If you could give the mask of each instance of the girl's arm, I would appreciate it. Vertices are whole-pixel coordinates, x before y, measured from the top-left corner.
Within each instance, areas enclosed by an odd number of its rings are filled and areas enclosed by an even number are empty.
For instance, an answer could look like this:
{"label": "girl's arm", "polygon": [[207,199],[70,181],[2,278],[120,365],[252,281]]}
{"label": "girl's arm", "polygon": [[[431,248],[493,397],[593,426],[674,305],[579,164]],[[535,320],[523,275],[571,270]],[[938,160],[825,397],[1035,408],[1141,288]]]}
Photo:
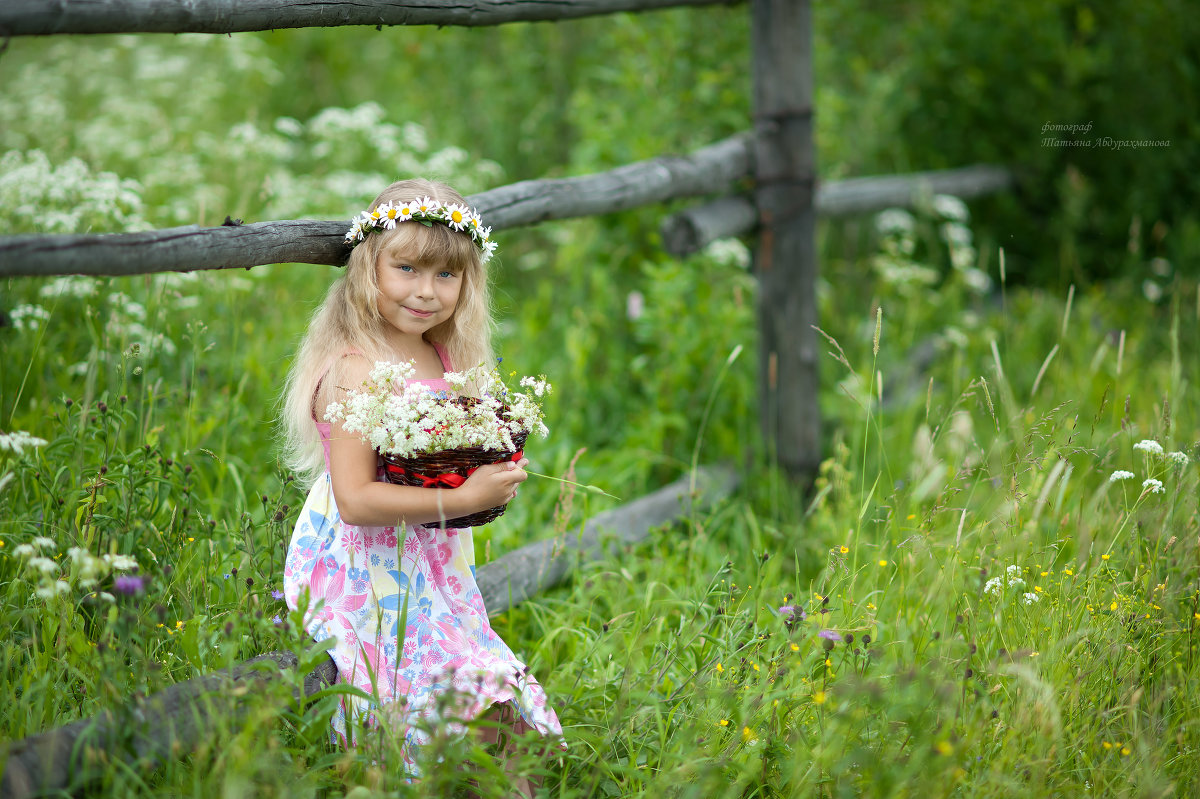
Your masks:
{"label": "girl's arm", "polygon": [[[331,431],[330,454],[330,470],[334,495],[341,517],[346,523],[358,526],[398,526],[404,524],[423,524],[465,515],[506,503],[514,497],[518,484],[528,478],[523,468],[527,461],[486,465],[478,469],[460,486],[454,489],[426,488],[394,485],[377,481],[378,457],[374,449],[356,434],[347,432],[336,422]],[[363,358],[350,358],[342,378],[348,386],[358,385],[372,368]]]}

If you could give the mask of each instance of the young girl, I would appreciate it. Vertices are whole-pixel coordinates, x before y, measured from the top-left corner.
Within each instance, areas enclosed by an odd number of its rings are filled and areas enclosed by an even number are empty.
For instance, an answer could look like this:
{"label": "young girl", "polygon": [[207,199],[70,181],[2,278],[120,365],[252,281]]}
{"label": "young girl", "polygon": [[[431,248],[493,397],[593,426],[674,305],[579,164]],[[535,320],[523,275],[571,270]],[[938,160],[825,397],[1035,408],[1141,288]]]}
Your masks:
{"label": "young girl", "polygon": [[[406,774],[418,777],[417,754],[434,731],[461,732],[463,722],[489,714],[518,734],[533,729],[550,738],[560,738],[561,727],[538,682],[492,629],[476,582],[471,529],[443,529],[438,522],[509,502],[526,476],[524,460],[480,467],[457,489],[409,487],[382,482],[377,453],[357,436],[323,420],[327,406],[361,385],[376,361],[413,362],[417,381],[432,390],[449,390],[443,372],[492,361],[486,263],[495,247],[479,219],[453,189],[430,181],[406,179],[386,188],[346,236],[352,251],[344,274],[334,283],[313,319],[290,372],[285,393],[284,421],[289,460],[298,473],[314,480],[292,536],[283,573],[288,607],[307,606],[306,628],[315,640],[337,639],[331,651],[340,680],[364,690],[372,700],[348,697],[332,725],[345,745],[354,743],[354,726],[386,725],[403,739],[399,754]],[[518,790],[529,795],[529,785],[519,781]]]}

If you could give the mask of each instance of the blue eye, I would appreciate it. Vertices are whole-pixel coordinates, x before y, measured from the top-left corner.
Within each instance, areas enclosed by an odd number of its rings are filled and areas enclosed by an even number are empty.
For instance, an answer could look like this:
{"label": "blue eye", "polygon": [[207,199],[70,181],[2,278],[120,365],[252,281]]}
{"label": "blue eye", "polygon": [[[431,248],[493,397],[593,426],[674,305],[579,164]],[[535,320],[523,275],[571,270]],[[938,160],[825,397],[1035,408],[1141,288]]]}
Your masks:
{"label": "blue eye", "polygon": [[414,271],[412,266],[407,264],[398,264],[397,267],[398,268],[405,271]]}
{"label": "blue eye", "polygon": [[454,273],[448,270],[444,270],[439,273],[439,277],[450,278],[454,276]]}

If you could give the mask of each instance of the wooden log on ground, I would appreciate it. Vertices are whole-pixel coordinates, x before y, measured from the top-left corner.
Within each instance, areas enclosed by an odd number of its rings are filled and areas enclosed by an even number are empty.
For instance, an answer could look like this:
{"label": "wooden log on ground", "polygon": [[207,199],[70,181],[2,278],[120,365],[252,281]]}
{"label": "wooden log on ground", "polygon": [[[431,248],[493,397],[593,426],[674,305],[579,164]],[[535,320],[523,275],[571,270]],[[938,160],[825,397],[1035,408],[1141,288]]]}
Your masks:
{"label": "wooden log on ground", "polygon": [[[1016,181],[1010,169],[994,165],[974,165],[960,168],[895,175],[852,178],[818,185],[816,195],[817,216],[832,218],[871,213],[892,207],[914,208],[934,194],[948,194],[965,200],[1010,189]],[[661,229],[665,250],[677,257],[684,257],[700,250],[716,239],[752,233],[758,225],[757,212],[749,199],[741,197],[726,197],[670,215],[662,224]]]}
{"label": "wooden log on ground", "polygon": [[738,0],[508,0],[306,0],[303,4],[286,0],[5,0],[0,5],[0,32],[10,36],[123,33],[227,33],[295,28],[358,25],[384,25],[489,26],[512,22],[564,20],[627,11],[644,11],[680,6],[729,5]]}
{"label": "wooden log on ground", "polygon": [[[216,717],[237,716],[240,696],[281,680],[283,670],[297,667],[297,654],[277,650],[205,676],[182,682],[125,707],[10,743],[0,785],[0,798],[21,799],[84,785],[102,758],[122,758],[151,767],[194,750],[210,734],[205,723]],[[738,473],[722,466],[698,469],[694,485],[687,476],[645,497],[597,515],[586,523],[582,535],[572,532],[552,540],[530,544],[477,568],[477,578],[486,607],[493,616],[564,580],[574,564],[602,556],[608,543],[632,543],[646,538],[652,529],[701,509],[730,494],[738,484]],[[295,691],[293,697],[299,703],[336,679],[336,667],[328,658],[304,678],[303,692]]]}
{"label": "wooden log on ground", "polygon": [[600,559],[611,545],[631,544],[644,540],[652,529],[666,522],[685,517],[727,495],[737,486],[738,476],[732,469],[710,467],[697,473],[695,486],[686,478],[625,505],[599,514],[587,521],[582,532],[569,531],[557,538],[529,544],[478,569],[477,581],[490,614],[500,613],[565,580],[575,562]]}
{"label": "wooden log on ground", "polygon": [[[86,783],[105,761],[121,758],[152,767],[191,750],[207,736],[207,724],[211,719],[237,715],[240,697],[280,678],[281,670],[296,667],[299,658],[292,652],[271,652],[224,670],[173,685],[156,694],[127,704],[123,707],[9,744],[0,793],[6,799],[21,799],[76,787]],[[309,696],[335,679],[337,670],[329,659],[304,679],[304,694]]]}
{"label": "wooden log on ground", "polygon": [[[349,252],[342,242],[350,223],[346,221],[313,221],[295,220],[212,227],[189,226],[137,233],[30,235],[0,237],[0,277],[64,275],[125,275],[172,271],[239,268],[275,263],[344,264]],[[619,167],[608,172],[569,178],[522,181],[474,195],[467,199],[496,231],[550,220],[611,213],[665,200],[723,192],[753,170],[750,135],[740,134],[683,156],[664,156]]]}

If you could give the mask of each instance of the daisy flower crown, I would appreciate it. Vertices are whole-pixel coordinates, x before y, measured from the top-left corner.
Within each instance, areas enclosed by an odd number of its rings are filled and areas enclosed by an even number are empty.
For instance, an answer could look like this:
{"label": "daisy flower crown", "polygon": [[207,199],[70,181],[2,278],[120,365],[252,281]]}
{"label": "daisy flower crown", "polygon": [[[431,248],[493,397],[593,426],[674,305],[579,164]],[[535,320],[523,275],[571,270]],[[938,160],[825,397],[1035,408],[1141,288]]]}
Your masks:
{"label": "daisy flower crown", "polygon": [[345,244],[351,248],[363,241],[368,234],[377,231],[394,229],[398,223],[413,221],[430,227],[435,223],[445,225],[453,230],[468,234],[481,252],[482,262],[487,263],[497,249],[497,244],[490,239],[491,228],[483,226],[482,219],[476,211],[463,204],[441,202],[425,197],[405,202],[389,202],[381,204],[372,210],[363,212],[353,219],[351,229],[346,233]]}

